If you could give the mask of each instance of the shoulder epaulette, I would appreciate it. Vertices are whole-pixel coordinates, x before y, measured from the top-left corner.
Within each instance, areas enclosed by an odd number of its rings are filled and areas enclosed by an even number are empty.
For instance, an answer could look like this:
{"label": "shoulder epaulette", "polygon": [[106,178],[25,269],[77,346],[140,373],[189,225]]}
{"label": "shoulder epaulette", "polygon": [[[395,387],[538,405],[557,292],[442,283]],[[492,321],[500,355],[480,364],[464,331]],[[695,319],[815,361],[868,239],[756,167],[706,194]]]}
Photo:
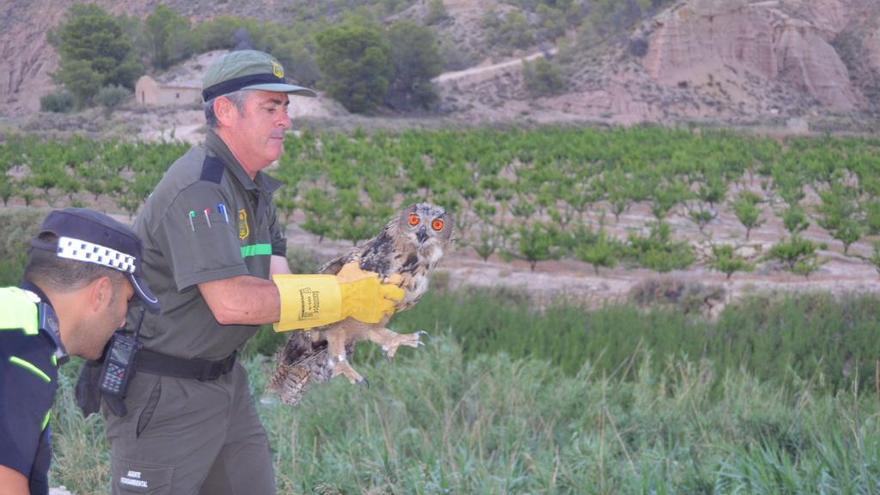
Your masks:
{"label": "shoulder epaulette", "polygon": [[202,165],[202,169],[200,177],[200,180],[218,184],[221,182],[226,166],[217,156],[206,155]]}

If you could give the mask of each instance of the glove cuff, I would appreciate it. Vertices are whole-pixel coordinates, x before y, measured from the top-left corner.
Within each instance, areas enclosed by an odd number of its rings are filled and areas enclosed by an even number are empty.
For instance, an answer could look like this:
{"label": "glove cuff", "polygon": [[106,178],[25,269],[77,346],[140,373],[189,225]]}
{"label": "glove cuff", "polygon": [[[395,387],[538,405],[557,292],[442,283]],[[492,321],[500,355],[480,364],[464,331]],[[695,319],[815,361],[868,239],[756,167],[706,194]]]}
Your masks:
{"label": "glove cuff", "polygon": [[337,277],[333,275],[297,275],[277,274],[272,277],[280,295],[280,320],[272,326],[276,332],[310,328],[324,325],[338,321],[342,318],[342,292]]}

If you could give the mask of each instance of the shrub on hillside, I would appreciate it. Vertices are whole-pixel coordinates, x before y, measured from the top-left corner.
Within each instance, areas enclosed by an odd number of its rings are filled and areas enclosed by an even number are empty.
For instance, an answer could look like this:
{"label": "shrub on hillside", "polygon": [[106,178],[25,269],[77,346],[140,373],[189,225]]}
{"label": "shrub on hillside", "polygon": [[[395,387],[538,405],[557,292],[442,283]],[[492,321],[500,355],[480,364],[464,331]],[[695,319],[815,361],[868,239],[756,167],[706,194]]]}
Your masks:
{"label": "shrub on hillside", "polygon": [[642,37],[636,37],[630,39],[628,45],[628,50],[630,54],[634,56],[639,58],[644,57],[647,53],[650,46],[648,40]]}
{"label": "shrub on hillside", "polygon": [[501,15],[493,10],[486,13],[483,19],[483,27],[487,30],[488,36],[488,40],[490,44],[508,48],[516,48],[520,49],[528,47],[535,43],[535,39],[533,31],[526,18],[521,12],[514,11],[510,12],[505,15]]}
{"label": "shrub on hillside", "polygon": [[450,17],[446,8],[442,0],[429,0],[428,5],[428,10],[423,21],[427,25],[431,25],[440,23],[449,19]]}
{"label": "shrub on hillside", "polygon": [[540,58],[532,62],[524,61],[522,70],[525,87],[529,94],[533,96],[546,96],[556,94],[562,91],[565,87],[565,83],[561,73],[557,65],[545,58]]}
{"label": "shrub on hillside", "polygon": [[107,86],[99,90],[95,97],[95,103],[103,106],[109,113],[132,97],[132,92],[126,88],[119,86]]}
{"label": "shrub on hillside", "polygon": [[75,106],[75,98],[69,91],[61,90],[46,95],[40,98],[40,110],[46,112],[63,113],[67,113],[73,110]]}

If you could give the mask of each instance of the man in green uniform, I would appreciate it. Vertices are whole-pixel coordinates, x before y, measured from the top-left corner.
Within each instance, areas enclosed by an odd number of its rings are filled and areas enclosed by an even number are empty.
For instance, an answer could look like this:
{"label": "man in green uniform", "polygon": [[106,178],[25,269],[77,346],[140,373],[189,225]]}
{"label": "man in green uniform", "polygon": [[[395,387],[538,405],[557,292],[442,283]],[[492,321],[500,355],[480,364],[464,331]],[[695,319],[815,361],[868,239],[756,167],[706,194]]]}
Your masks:
{"label": "man in green uniform", "polygon": [[257,416],[244,371],[235,355],[262,324],[275,323],[277,331],[312,327],[351,317],[374,323],[393,311],[393,303],[404,295],[398,287],[382,282],[373,274],[348,269],[346,279],[329,275],[291,275],[287,264],[285,232],[272,201],[272,194],[281,184],[261,171],[280,157],[285,133],[290,127],[288,94],[314,96],[314,91],[286,82],[282,65],[266,53],[249,50],[228,53],[208,69],[202,85],[209,131],[204,145],[194,147],[170,167],[145,204],[134,225],[145,244],[145,276],[162,303],[163,312],[145,317],[141,337],[144,348],[138,356],[138,369],[125,401],[127,413],[121,417],[104,408],[111,450],[112,493],[235,494],[263,495],[275,492],[273,465],[266,434]]}
{"label": "man in green uniform", "polygon": [[68,353],[92,359],[99,358],[109,338],[124,322],[129,301],[135,293],[149,310],[158,311],[158,303],[142,279],[141,243],[129,228],[104,215],[89,210],[72,208],[50,213],[44,221],[39,235],[33,240],[21,287],[0,288],[0,494],[48,494],[48,474],[51,452],[50,412],[57,387],[57,367],[65,361]]}

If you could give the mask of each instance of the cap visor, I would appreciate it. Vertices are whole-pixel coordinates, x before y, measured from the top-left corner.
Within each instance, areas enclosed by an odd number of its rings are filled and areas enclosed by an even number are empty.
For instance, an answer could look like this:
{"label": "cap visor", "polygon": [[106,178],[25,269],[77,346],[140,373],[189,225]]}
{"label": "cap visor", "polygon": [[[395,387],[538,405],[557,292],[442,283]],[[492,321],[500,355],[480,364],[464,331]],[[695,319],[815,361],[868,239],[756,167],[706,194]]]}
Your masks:
{"label": "cap visor", "polygon": [[160,310],[160,305],[158,299],[149,288],[143,279],[133,274],[129,274],[129,278],[131,282],[136,294],[142,302],[145,308],[152,313],[158,313]]}
{"label": "cap visor", "polygon": [[300,96],[316,97],[318,95],[315,91],[308,88],[290,84],[274,83],[269,83],[267,84],[257,84],[240,88],[243,89],[260,90],[293,94]]}

